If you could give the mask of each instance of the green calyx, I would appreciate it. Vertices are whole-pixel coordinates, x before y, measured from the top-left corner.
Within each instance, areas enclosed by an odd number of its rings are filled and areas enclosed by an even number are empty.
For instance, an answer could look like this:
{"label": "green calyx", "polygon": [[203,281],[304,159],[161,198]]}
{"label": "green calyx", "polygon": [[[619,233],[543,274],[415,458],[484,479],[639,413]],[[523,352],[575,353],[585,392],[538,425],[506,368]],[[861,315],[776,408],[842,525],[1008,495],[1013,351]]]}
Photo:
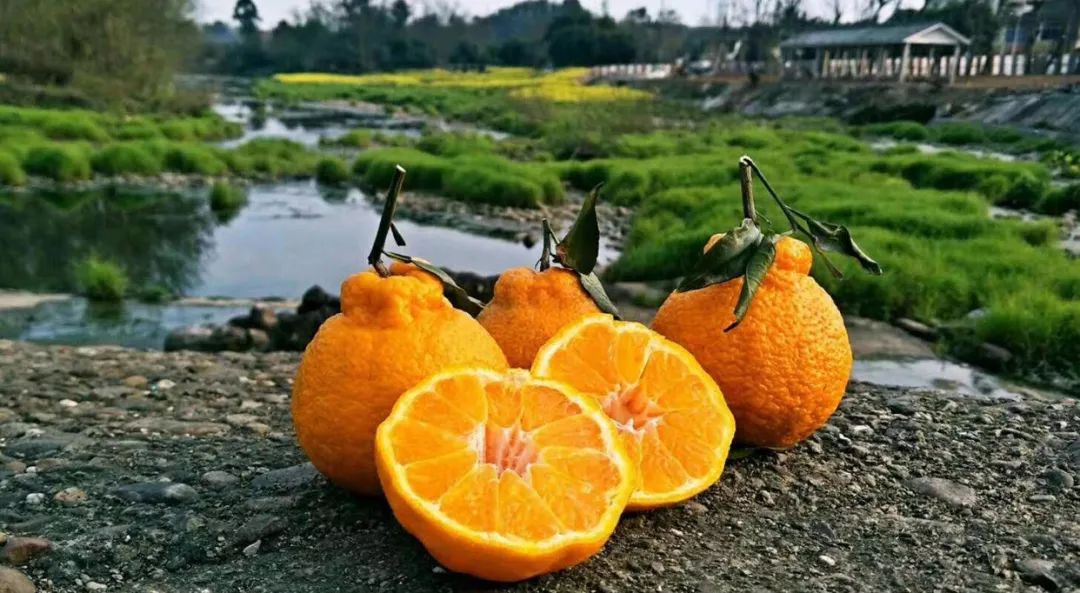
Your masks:
{"label": "green calyx", "polygon": [[619,318],[618,310],[604,289],[595,271],[599,250],[600,235],[596,207],[602,184],[595,187],[587,196],[573,224],[561,241],[557,238],[547,219],[542,220],[543,251],[537,266],[541,271],[548,270],[552,259],[561,266],[577,273],[581,286],[601,311]]}
{"label": "green calyx", "polygon": [[483,303],[472,297],[462,288],[453,279],[446,271],[424,259],[385,250],[385,244],[388,236],[392,234],[397,245],[401,247],[406,245],[404,237],[392,222],[407,171],[398,164],[385,200],[379,224],[367,262],[384,278],[390,276],[389,270],[382,261],[383,256],[408,264],[412,264],[436,277],[443,285],[445,294],[454,306],[474,316],[483,309]]}
{"label": "green calyx", "polygon": [[[727,233],[701,257],[676,290],[680,292],[695,290],[741,277],[745,278],[735,309],[735,321],[724,330],[729,332],[740,324],[749,310],[753,298],[775,260],[777,243],[783,235],[798,233],[804,235],[834,276],[843,277],[840,271],[824,253],[830,251],[854,258],[869,274],[880,275],[883,269],[858,246],[845,226],[819,221],[802,212],[791,207],[779,197],[760,170],[750,157],[744,156],[739,159],[744,218],[740,225]],[[756,221],[758,217],[753,197],[752,180],[756,176],[785,215],[791,228],[788,232],[781,234],[763,232]]]}

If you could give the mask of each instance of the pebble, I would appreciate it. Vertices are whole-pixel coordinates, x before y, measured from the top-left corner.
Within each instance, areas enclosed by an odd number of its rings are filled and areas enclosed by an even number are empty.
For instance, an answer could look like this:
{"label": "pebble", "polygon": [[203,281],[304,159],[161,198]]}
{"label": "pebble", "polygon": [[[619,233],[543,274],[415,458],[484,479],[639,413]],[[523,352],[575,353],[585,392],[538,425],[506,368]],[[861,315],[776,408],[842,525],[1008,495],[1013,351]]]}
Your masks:
{"label": "pebble", "polygon": [[198,494],[191,486],[181,483],[159,482],[148,482],[131,484],[119,487],[114,490],[114,494],[126,500],[134,502],[177,504],[195,498]]}
{"label": "pebble", "polygon": [[1056,500],[1056,496],[1049,494],[1036,494],[1029,496],[1027,500],[1031,502],[1052,502]]}
{"label": "pebble", "polygon": [[277,516],[266,514],[260,514],[251,518],[238,529],[236,533],[236,540],[238,545],[244,545],[259,541],[282,532],[286,526],[285,522]]}
{"label": "pebble", "polygon": [[6,567],[0,567],[0,592],[7,593],[36,593],[36,588],[31,580],[21,572],[12,568]]}
{"label": "pebble", "polygon": [[74,400],[68,399],[61,399],[58,403],[61,407],[68,408],[72,408],[76,407],[80,404]]}
{"label": "pebble", "polygon": [[104,584],[92,581],[85,583],[85,587],[87,591],[98,592],[107,590],[107,586]]}
{"label": "pebble", "polygon": [[9,537],[0,551],[0,555],[5,563],[16,566],[20,566],[25,564],[35,557],[46,553],[52,549],[52,543],[45,538],[31,537]]}
{"label": "pebble", "polygon": [[244,556],[249,557],[253,557],[258,554],[258,552],[261,546],[261,539],[243,548],[242,552]]}
{"label": "pebble", "polygon": [[909,488],[917,493],[935,498],[955,507],[965,507],[974,505],[977,499],[975,490],[970,487],[942,478],[923,477],[910,479],[906,483]]}
{"label": "pebble", "polygon": [[308,463],[272,470],[258,476],[252,480],[251,486],[257,490],[282,491],[293,491],[305,488],[320,479],[320,474],[309,461]]}
{"label": "pebble", "polygon": [[699,502],[694,501],[690,501],[684,505],[684,508],[691,513],[696,514],[704,514],[708,512],[708,508],[703,504]]}
{"label": "pebble", "polygon": [[216,470],[204,473],[200,479],[202,483],[212,488],[220,490],[230,486],[239,481],[239,478],[230,473],[225,471]]}
{"label": "pebble", "polygon": [[817,557],[822,563],[828,565],[826,566],[832,567],[836,565],[837,561],[830,556],[826,555],[821,555]]}
{"label": "pebble", "polygon": [[35,492],[26,495],[25,500],[26,504],[36,506],[43,504],[45,500],[45,496],[44,493]]}
{"label": "pebble", "polygon": [[84,503],[87,499],[87,493],[78,487],[68,487],[56,493],[53,498],[58,503],[67,506],[76,506]]}
{"label": "pebble", "polygon": [[173,388],[177,385],[174,381],[167,379],[162,379],[154,384],[154,388],[159,391],[163,391],[168,390]]}
{"label": "pebble", "polygon": [[1041,559],[1025,559],[1015,563],[1015,567],[1022,580],[1050,591],[1056,591],[1061,589],[1061,585],[1054,573],[1055,565],[1052,561]]}
{"label": "pebble", "polygon": [[148,379],[144,376],[140,375],[132,375],[124,379],[123,382],[125,386],[138,389],[145,388],[149,383]]}
{"label": "pebble", "polygon": [[1073,475],[1060,469],[1055,468],[1047,471],[1042,475],[1047,484],[1049,490],[1056,492],[1067,492],[1073,488],[1075,481]]}

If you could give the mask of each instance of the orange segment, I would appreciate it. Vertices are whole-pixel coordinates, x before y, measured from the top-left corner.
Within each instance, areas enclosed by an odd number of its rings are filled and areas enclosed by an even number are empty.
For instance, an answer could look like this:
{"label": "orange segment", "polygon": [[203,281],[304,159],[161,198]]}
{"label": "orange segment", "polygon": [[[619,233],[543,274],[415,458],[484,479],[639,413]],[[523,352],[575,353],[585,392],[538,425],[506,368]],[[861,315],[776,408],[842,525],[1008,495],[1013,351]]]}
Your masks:
{"label": "orange segment", "polygon": [[617,321],[607,315],[591,315],[566,327],[539,350],[532,371],[535,376],[570,384],[594,399],[616,425],[639,470],[629,509],[644,509],[673,504],[688,499],[715,483],[722,473],[734,433],[734,420],[717,385],[687,351],[640,324]]}
{"label": "orange segment", "polygon": [[498,372],[481,369],[465,369],[437,374],[403,394],[376,433],[376,463],[383,489],[396,517],[446,568],[491,580],[516,581],[577,564],[600,550],[612,532],[636,484],[635,464],[623,445],[621,436],[595,400],[562,383],[531,378],[525,371]]}

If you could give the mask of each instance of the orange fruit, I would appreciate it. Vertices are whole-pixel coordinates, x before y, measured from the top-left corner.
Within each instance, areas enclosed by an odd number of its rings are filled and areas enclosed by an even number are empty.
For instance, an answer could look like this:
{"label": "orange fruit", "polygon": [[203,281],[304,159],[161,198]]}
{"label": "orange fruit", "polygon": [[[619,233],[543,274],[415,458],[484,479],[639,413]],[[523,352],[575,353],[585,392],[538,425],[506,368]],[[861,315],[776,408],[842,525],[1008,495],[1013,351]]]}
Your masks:
{"label": "orange fruit", "polygon": [[638,510],[674,504],[692,497],[715,483],[722,473],[735,429],[734,421],[716,384],[687,351],[638,323],[616,321],[609,315],[591,315],[567,326],[540,349],[532,370],[535,376],[567,383],[594,398],[618,428],[639,469],[637,483],[627,508]]}
{"label": "orange fruit", "polygon": [[316,468],[336,484],[362,494],[378,494],[379,486],[374,459],[375,430],[401,394],[426,377],[451,366],[466,365],[506,369],[505,357],[491,336],[469,315],[453,308],[444,297],[441,282],[414,266],[395,263],[388,278],[369,270],[344,280],[341,291],[342,312],[324,322],[303,355],[293,386],[292,416],[299,443]]}
{"label": "orange fruit", "polygon": [[568,269],[552,268],[539,272],[526,268],[513,268],[503,273],[495,284],[493,298],[477,318],[499,344],[512,367],[528,369],[532,364],[538,350],[565,325],[589,314],[599,313],[600,309],[581,286],[578,273]]}
{"label": "orange fruit", "polygon": [[437,374],[403,394],[377,432],[377,462],[379,475],[392,510],[404,528],[418,538],[436,560],[449,569],[494,581],[517,581],[577,564],[599,551],[613,531],[633,488],[633,465],[614,428],[596,403],[564,384],[531,378],[525,371],[512,370],[507,373],[469,368]]}
{"label": "orange fruit", "polygon": [[[786,236],[777,243],[775,260],[758,290],[741,324],[727,333],[723,330],[734,321],[734,311],[743,283],[743,277],[688,292],[672,293],[659,309],[651,327],[690,351],[721,387],[738,425],[736,440],[751,445],[782,448],[796,444],[824,425],[840,403],[852,370],[852,353],[842,317],[829,295],[808,274],[813,260],[809,245]],[[706,249],[719,239],[715,235]]]}

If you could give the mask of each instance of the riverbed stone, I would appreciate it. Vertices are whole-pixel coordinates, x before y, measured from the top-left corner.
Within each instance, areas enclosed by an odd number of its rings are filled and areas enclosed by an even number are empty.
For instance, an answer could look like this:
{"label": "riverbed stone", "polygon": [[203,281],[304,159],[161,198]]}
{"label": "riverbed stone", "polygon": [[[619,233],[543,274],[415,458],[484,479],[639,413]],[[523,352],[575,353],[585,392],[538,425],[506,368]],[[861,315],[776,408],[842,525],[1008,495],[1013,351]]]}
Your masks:
{"label": "riverbed stone", "polygon": [[211,325],[196,325],[176,329],[170,332],[166,337],[164,344],[164,351],[169,352],[185,350],[208,352],[216,351],[213,336],[215,327]]}
{"label": "riverbed stone", "polygon": [[182,483],[160,482],[147,482],[124,485],[116,488],[112,493],[129,502],[146,503],[180,504],[196,498],[198,494],[192,487]]}
{"label": "riverbed stone", "polygon": [[36,588],[32,581],[23,573],[15,569],[7,567],[0,567],[0,593],[36,593]]}
{"label": "riverbed stone", "polygon": [[306,488],[321,479],[321,475],[310,462],[269,471],[260,475],[253,479],[251,484],[252,488],[262,491],[291,492]]}
{"label": "riverbed stone", "polygon": [[906,485],[913,491],[939,500],[955,507],[966,507],[974,505],[977,499],[975,489],[947,479],[932,477],[922,477],[908,480]]}
{"label": "riverbed stone", "polygon": [[48,553],[52,548],[52,542],[48,539],[37,537],[8,537],[0,551],[0,557],[5,563],[16,566],[24,565],[34,558]]}

